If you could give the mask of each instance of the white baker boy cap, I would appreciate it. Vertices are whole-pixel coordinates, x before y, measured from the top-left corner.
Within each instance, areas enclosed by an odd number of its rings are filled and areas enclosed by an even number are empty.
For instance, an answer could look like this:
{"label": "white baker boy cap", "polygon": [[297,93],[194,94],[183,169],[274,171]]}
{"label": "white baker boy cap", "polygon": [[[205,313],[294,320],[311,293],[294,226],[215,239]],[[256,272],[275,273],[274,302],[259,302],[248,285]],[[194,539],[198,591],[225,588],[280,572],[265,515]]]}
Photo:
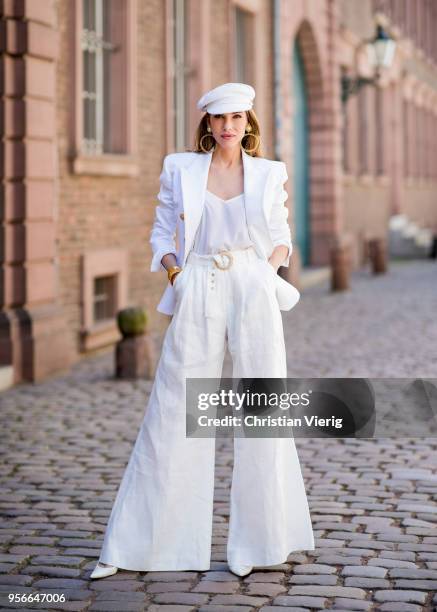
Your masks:
{"label": "white baker boy cap", "polygon": [[197,102],[197,108],[202,111],[212,114],[218,114],[243,111],[252,109],[255,96],[255,91],[253,87],[249,85],[241,83],[225,83],[205,93]]}

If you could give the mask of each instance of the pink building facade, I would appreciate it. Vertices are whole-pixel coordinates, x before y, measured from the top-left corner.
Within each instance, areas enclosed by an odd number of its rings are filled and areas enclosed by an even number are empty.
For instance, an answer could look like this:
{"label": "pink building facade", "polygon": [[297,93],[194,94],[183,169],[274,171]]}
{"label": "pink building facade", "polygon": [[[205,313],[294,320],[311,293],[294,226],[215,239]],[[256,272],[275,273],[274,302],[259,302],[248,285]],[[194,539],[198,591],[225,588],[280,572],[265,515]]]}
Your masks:
{"label": "pink building facade", "polygon": [[[163,155],[191,148],[199,115],[194,103],[206,90],[228,80],[252,83],[257,93],[255,108],[263,129],[264,155],[287,163],[290,217],[295,247],[292,259],[292,278],[296,283],[303,268],[329,265],[331,248],[340,241],[349,240],[354,268],[364,264],[367,240],[386,236],[392,217],[402,217],[422,229],[437,233],[437,56],[435,3],[424,0],[292,0],[47,0],[29,1],[5,0],[2,4],[1,38],[2,50],[2,230],[0,344],[0,389],[23,380],[36,381],[66,369],[89,354],[110,348],[119,338],[114,315],[125,306],[139,305],[148,308],[150,334],[161,335],[169,321],[155,310],[167,278],[150,272],[151,251],[149,241]],[[361,48],[362,41],[375,35],[376,19],[397,42],[393,63],[376,86],[366,86],[342,104],[342,77],[371,76],[373,71]]]}

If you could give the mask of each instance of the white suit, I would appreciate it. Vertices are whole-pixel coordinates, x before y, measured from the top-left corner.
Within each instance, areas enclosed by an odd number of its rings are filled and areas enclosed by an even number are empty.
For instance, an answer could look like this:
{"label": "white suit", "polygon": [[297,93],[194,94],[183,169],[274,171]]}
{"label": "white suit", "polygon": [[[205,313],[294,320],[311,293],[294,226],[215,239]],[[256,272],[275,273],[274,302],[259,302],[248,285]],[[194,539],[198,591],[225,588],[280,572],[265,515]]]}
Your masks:
{"label": "white suit", "polygon": [[[153,253],[151,271],[165,270],[160,261],[166,253],[175,252],[178,265],[184,266],[191,247],[202,215],[212,154],[202,154],[186,152],[170,154],[165,157],[161,177],[161,187],[158,197],[160,203],[156,209],[156,219],[151,235],[151,242]],[[292,250],[289,226],[287,222],[288,209],[284,204],[288,197],[283,185],[288,178],[284,162],[252,157],[242,150],[242,157],[244,168],[244,189],[248,229],[256,250],[261,258],[267,259],[276,245],[287,244],[289,248],[288,257],[282,265],[288,266]],[[160,312],[171,315],[174,311],[175,297],[173,287],[169,282],[156,309]],[[296,290],[290,292],[291,300],[298,298]],[[279,276],[277,280],[282,290],[287,291]],[[178,248],[176,252],[175,231],[178,237]]]}
{"label": "white suit", "polygon": [[[284,163],[250,157],[243,152],[247,223],[254,245],[247,248],[231,250],[233,264],[225,269],[221,254],[203,255],[190,251],[201,216],[211,154],[186,153],[169,155],[165,158],[155,224],[152,231],[153,260],[151,270],[160,270],[162,255],[175,251],[174,233],[177,222],[179,231],[178,262],[184,266],[173,286],[169,285],[160,303],[160,311],[174,314],[166,333],[148,406],[111,513],[99,560],[124,569],[148,571],[208,570],[210,566],[214,481],[215,438],[186,437],[186,378],[221,378],[226,345],[232,357],[234,378],[285,378],[287,374],[285,345],[277,286],[277,275],[267,259],[276,244],[291,245],[283,185],[286,175]],[[238,438],[234,438],[234,464],[231,488],[227,559],[230,564],[260,566],[282,564],[293,550],[314,550],[314,537],[301,470],[293,438]]]}

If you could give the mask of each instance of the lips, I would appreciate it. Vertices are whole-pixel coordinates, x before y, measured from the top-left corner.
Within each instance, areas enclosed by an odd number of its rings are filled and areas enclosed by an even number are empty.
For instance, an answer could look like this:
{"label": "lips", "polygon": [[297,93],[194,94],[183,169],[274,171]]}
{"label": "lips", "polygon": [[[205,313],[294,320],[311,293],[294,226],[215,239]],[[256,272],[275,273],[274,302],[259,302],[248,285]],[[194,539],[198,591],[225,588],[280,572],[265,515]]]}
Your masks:
{"label": "lips", "polygon": [[222,135],[222,138],[226,139],[230,139],[234,137],[234,135]]}

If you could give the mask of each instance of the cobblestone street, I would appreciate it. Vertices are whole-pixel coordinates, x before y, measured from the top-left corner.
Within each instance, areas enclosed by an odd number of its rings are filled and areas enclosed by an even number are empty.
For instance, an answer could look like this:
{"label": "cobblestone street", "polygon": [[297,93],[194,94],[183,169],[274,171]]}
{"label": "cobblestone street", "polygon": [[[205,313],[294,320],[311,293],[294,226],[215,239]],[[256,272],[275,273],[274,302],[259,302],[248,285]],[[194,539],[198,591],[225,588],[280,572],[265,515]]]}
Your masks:
{"label": "cobblestone street", "polygon": [[[296,439],[309,500],[316,539],[316,551],[291,553],[286,564],[256,571],[242,579],[227,571],[226,544],[232,462],[231,440],[217,440],[212,564],[210,572],[134,572],[122,570],[107,579],[92,581],[88,578],[95,565],[111,506],[143,416],[152,382],[121,382],[113,380],[113,353],[86,359],[68,374],[36,385],[22,384],[0,395],[2,427],[0,571],[1,609],[104,611],[247,611],[277,612],[331,609],[352,611],[423,612],[437,608],[437,438],[338,439]],[[365,268],[353,274],[351,291],[333,294],[326,283],[306,289],[298,306],[284,316],[290,377],[437,377],[437,263],[432,261],[394,262],[385,276],[373,277]],[[8,594],[30,595],[40,593],[65,593],[66,603],[8,603]],[[230,375],[230,363],[227,357],[223,374]]]}

